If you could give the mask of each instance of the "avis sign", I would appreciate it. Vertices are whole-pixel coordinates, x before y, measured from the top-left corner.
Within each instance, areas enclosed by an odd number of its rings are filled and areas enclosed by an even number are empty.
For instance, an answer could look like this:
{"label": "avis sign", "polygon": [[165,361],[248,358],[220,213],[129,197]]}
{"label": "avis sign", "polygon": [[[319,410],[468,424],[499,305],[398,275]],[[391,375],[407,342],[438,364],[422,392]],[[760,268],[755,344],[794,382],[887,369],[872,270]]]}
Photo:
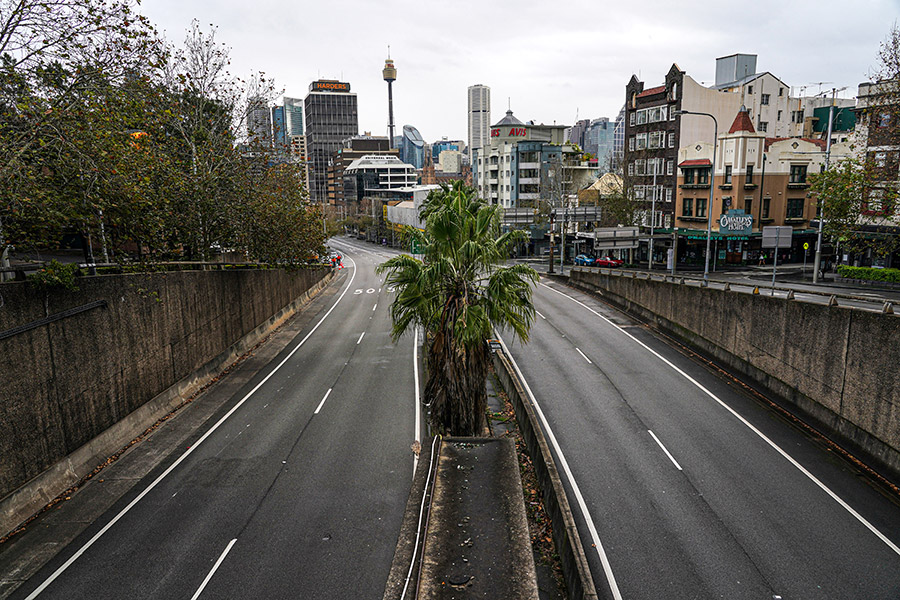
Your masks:
{"label": "avis sign", "polygon": [[[521,127],[523,128],[513,127],[508,130],[505,135],[507,137],[523,137],[527,136],[527,128]],[[491,131],[491,138],[503,136],[505,128],[493,128]]]}
{"label": "avis sign", "polygon": [[752,229],[753,219],[752,215],[746,214],[744,210],[729,210],[726,214],[722,214],[719,219],[719,232],[723,234],[728,234],[747,235],[751,233]]}

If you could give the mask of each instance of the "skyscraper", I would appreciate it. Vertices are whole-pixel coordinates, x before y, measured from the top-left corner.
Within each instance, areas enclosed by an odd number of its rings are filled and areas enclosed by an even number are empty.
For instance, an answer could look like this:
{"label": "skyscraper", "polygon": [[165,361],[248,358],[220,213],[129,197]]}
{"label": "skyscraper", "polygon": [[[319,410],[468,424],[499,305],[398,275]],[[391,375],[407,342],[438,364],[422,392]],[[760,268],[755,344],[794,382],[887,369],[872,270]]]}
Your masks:
{"label": "skyscraper", "polygon": [[309,184],[310,198],[315,202],[326,202],[328,165],[335,151],[339,149],[342,141],[358,134],[358,115],[356,94],[350,92],[350,83],[331,80],[317,80],[310,84],[309,92],[305,99],[307,149],[310,161]]}
{"label": "skyscraper", "polygon": [[271,113],[265,98],[257,96],[250,99],[247,117],[248,140],[251,146],[263,146],[270,147],[272,138],[272,126]]}
{"label": "skyscraper", "polygon": [[400,145],[401,160],[406,163],[412,165],[417,169],[423,168],[425,161],[425,142],[418,130],[413,125],[404,125],[402,131],[403,132]]}
{"label": "skyscraper", "polygon": [[285,116],[285,106],[276,106],[271,107],[272,139],[276,150],[282,150],[290,145],[289,136],[286,135]]}
{"label": "skyscraper", "polygon": [[285,113],[285,119],[286,137],[290,139],[293,136],[302,135],[304,130],[303,121],[303,100],[295,98],[284,97],[283,102]]}
{"label": "skyscraper", "polygon": [[490,110],[490,88],[480,84],[468,87],[468,152],[471,157],[475,149],[483,148],[490,143],[489,133],[491,121]]}

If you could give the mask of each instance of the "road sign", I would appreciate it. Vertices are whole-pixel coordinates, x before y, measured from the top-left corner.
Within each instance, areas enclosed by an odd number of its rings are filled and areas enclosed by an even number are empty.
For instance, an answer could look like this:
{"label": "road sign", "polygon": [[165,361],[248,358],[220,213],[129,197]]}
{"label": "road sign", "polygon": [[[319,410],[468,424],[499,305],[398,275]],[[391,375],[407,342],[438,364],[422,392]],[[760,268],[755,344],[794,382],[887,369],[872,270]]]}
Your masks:
{"label": "road sign", "polygon": [[807,242],[806,241],[803,245],[804,250],[808,250],[809,248],[809,243]]}
{"label": "road sign", "polygon": [[791,246],[791,242],[793,229],[791,226],[767,226],[762,228],[762,248],[787,248]]}

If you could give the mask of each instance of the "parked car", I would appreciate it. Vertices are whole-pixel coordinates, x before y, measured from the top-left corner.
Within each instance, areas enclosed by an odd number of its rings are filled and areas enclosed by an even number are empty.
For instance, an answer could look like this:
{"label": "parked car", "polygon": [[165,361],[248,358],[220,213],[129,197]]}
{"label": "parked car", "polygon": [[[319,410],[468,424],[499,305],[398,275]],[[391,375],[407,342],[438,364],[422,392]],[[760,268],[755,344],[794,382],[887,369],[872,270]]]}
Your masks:
{"label": "parked car", "polygon": [[623,265],[623,261],[609,257],[602,257],[596,259],[593,266],[609,268],[617,268]]}
{"label": "parked car", "polygon": [[587,266],[593,266],[595,260],[594,258],[584,254],[580,254],[574,258],[574,265]]}

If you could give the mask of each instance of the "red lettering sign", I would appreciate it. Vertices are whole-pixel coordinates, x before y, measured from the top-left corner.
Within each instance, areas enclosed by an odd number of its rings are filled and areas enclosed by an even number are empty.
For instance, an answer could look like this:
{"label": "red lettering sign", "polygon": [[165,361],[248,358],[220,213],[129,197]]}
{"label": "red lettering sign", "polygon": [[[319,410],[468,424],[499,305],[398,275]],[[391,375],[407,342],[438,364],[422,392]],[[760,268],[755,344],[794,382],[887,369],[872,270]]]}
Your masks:
{"label": "red lettering sign", "polygon": [[491,137],[499,137],[500,135],[500,129],[492,129],[491,132]]}
{"label": "red lettering sign", "polygon": [[508,136],[512,137],[517,136],[525,136],[527,132],[528,131],[524,128],[511,128],[508,134]]}

